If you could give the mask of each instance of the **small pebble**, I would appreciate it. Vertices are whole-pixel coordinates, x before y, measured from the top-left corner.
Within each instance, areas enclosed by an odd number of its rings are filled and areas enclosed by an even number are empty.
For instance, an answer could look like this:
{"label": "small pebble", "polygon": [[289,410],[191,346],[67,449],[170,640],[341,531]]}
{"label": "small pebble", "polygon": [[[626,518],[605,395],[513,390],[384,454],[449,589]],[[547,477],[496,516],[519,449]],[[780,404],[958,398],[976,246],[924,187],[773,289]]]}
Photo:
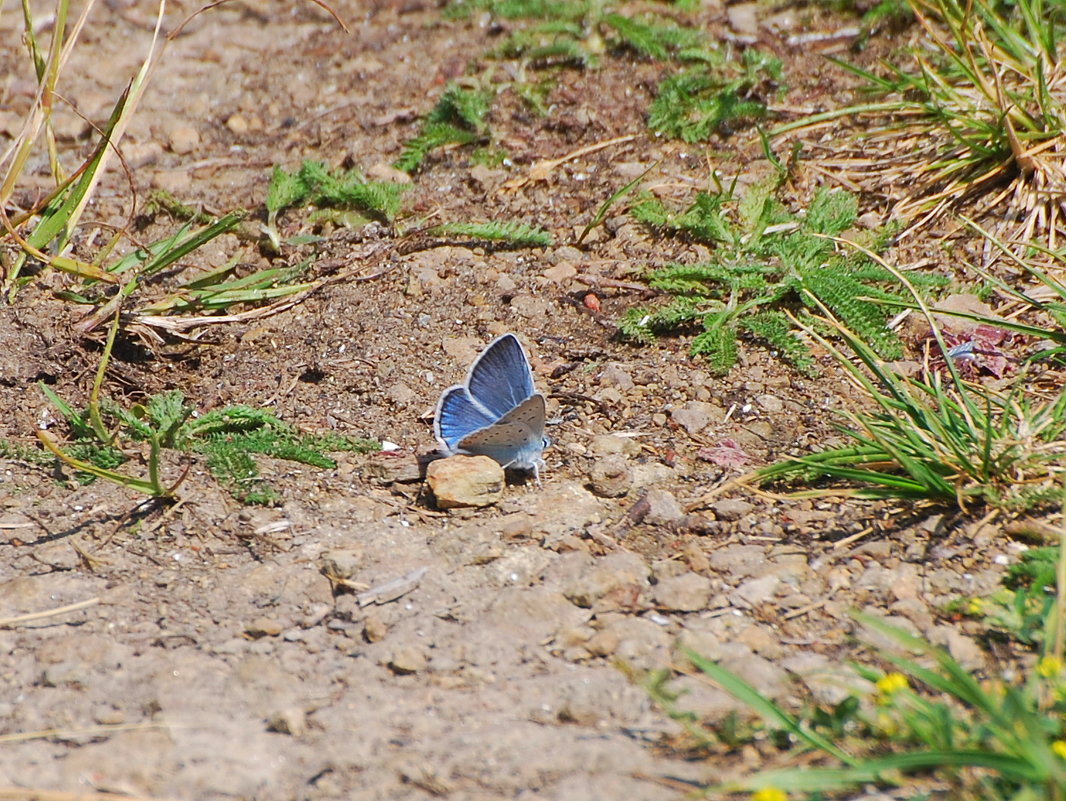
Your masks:
{"label": "small pebble", "polygon": [[697,434],[715,421],[723,419],[725,415],[725,410],[712,404],[700,401],[690,401],[683,406],[675,409],[671,413],[671,419],[690,434]]}
{"label": "small pebble", "polygon": [[712,507],[712,509],[719,520],[735,521],[741,518],[753,511],[754,505],[749,502],[738,499],[724,499],[715,503]]}
{"label": "small pebble", "polygon": [[630,437],[624,437],[611,434],[595,436],[589,443],[588,452],[590,456],[607,456],[615,454],[620,454],[631,457],[640,454],[640,444]]}
{"label": "small pebble", "polygon": [[601,387],[614,387],[623,392],[627,392],[634,388],[634,382],[631,376],[618,365],[612,364],[604,368],[599,377],[598,382]]}
{"label": "small pebble", "polygon": [[707,608],[711,593],[711,583],[708,578],[689,572],[681,575],[666,578],[653,587],[652,598],[658,608],[666,611],[689,612],[699,611]]}
{"label": "small pebble", "polygon": [[767,602],[773,598],[781,582],[776,575],[770,574],[762,577],[747,580],[737,587],[729,596],[734,605],[741,606],[755,607]]}
{"label": "small pebble", "polygon": [[598,496],[610,498],[621,497],[627,494],[632,484],[632,473],[625,459],[621,455],[617,454],[605,458],[594,463],[589,474],[589,489]]}
{"label": "small pebble", "polygon": [[236,113],[227,118],[224,124],[231,133],[239,136],[247,133],[250,129],[250,123],[243,115]]}
{"label": "small pebble", "polygon": [[562,262],[543,271],[542,274],[545,278],[557,284],[563,284],[573,278],[577,275],[577,269],[573,264],[566,262]]}
{"label": "small pebble", "polygon": [[781,413],[784,409],[784,404],[780,399],[772,395],[761,395],[756,398],[756,403],[765,411],[772,413]]}
{"label": "small pebble", "polygon": [[593,656],[606,657],[613,655],[618,647],[620,639],[616,631],[611,630],[598,632],[590,638],[583,644],[585,649]]}
{"label": "small pebble", "polygon": [[299,737],[306,733],[307,729],[306,715],[303,709],[299,707],[287,707],[270,718],[267,723],[267,730],[278,733]]}
{"label": "small pebble", "polygon": [[388,627],[379,616],[372,612],[367,614],[363,624],[363,636],[366,641],[370,643],[378,642],[384,639],[388,633]]}
{"label": "small pebble", "polygon": [[280,634],[284,629],[284,625],[279,621],[273,618],[267,617],[258,617],[245,627],[245,633],[252,638],[257,639],[266,636],[274,637]]}
{"label": "small pebble", "polygon": [[184,123],[178,123],[171,127],[167,133],[167,140],[171,151],[179,155],[187,155],[195,150],[200,145],[200,135],[196,128]]}
{"label": "small pebble", "polygon": [[319,556],[320,571],[330,579],[351,580],[364,567],[365,561],[363,548],[336,548],[326,551]]}
{"label": "small pebble", "polygon": [[416,673],[425,670],[427,666],[427,658],[423,649],[417,646],[405,646],[397,648],[387,666],[395,673],[401,675]]}
{"label": "small pebble", "polygon": [[562,590],[564,596],[574,605],[584,608],[599,606],[609,608],[634,606],[647,585],[650,571],[642,558],[633,552],[619,551],[608,555],[599,560],[589,569],[571,580]]}
{"label": "small pebble", "polygon": [[459,455],[429,463],[426,473],[426,481],[434,495],[439,508],[446,509],[469,507],[483,507],[495,504],[501,499],[505,483],[504,470],[496,461],[486,456],[471,456]]}
{"label": "small pebble", "polygon": [[663,489],[650,489],[645,497],[649,507],[644,519],[645,524],[656,526],[670,526],[675,524],[684,517],[684,511],[681,505],[673,494]]}
{"label": "small pebble", "polygon": [[386,162],[377,162],[369,167],[366,172],[367,176],[374,180],[405,184],[411,183],[412,179],[410,175],[394,167],[390,164]]}
{"label": "small pebble", "polygon": [[513,540],[526,538],[532,536],[533,526],[533,520],[528,514],[522,513],[516,513],[507,516],[499,521],[499,527],[498,531],[501,537],[506,540]]}

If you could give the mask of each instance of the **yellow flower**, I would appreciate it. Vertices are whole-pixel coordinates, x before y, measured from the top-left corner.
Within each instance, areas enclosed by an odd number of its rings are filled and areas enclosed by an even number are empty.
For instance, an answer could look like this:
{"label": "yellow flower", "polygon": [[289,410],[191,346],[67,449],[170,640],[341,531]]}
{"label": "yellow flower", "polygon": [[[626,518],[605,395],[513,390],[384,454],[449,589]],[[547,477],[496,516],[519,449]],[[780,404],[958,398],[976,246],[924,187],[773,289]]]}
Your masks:
{"label": "yellow flower", "polygon": [[893,695],[908,688],[907,677],[901,673],[887,673],[877,680],[877,703],[882,704],[886,704],[891,700]]}
{"label": "yellow flower", "polygon": [[1036,667],[1037,672],[1041,677],[1050,679],[1059,675],[1063,669],[1063,662],[1061,658],[1053,655],[1046,655],[1039,660]]}
{"label": "yellow flower", "polygon": [[[895,717],[887,712],[883,710],[877,713],[876,720],[876,725],[883,736],[891,738],[899,734],[900,727]],[[885,706],[883,702],[879,705]]]}
{"label": "yellow flower", "polygon": [[972,597],[967,604],[967,614],[974,616],[981,614],[984,606],[983,599],[979,597]]}
{"label": "yellow flower", "polygon": [[1051,750],[1059,757],[1066,760],[1066,741],[1058,740],[1051,743]]}
{"label": "yellow flower", "polygon": [[751,797],[751,801],[788,801],[788,796],[786,792],[775,787],[766,787],[754,792]]}

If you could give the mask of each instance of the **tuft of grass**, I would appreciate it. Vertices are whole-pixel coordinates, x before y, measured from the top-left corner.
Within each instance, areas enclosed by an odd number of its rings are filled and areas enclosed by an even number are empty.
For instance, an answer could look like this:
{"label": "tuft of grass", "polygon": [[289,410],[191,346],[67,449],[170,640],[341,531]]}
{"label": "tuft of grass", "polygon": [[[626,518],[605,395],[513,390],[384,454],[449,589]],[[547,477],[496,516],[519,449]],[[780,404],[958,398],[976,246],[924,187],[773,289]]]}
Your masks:
{"label": "tuft of grass", "polygon": [[434,108],[424,120],[419,134],[405,144],[401,155],[393,166],[407,173],[415,173],[431,150],[450,144],[463,145],[484,140],[488,137],[488,117],[494,97],[492,90],[466,89],[451,83],[445,90]]}
{"label": "tuft of grass", "polygon": [[[698,194],[692,205],[679,212],[669,210],[658,200],[647,199],[631,208],[634,218],[664,233],[684,237],[713,246],[712,260],[694,265],[672,265],[648,273],[648,285],[673,297],[664,307],[630,309],[620,322],[621,333],[633,340],[646,342],[662,334],[699,329],[689,352],[705,357],[713,372],[724,375],[737,361],[737,337],[743,333],[764,343],[801,372],[813,374],[815,365],[810,348],[799,336],[791,315],[827,306],[865,339],[880,358],[895,359],[902,355],[902,344],[886,324],[889,313],[881,300],[903,298],[888,287],[897,282],[893,274],[854,250],[839,251],[831,238],[850,229],[858,213],[855,198],[845,192],[818,190],[803,218],[789,214],[773,197],[771,184],[764,184],[737,201],[730,190]],[[887,245],[890,230],[874,234],[870,244],[877,249]],[[946,279],[931,276],[921,279],[930,285],[946,283]]]}
{"label": "tuft of grass", "polygon": [[[57,270],[69,276],[55,293],[58,298],[93,308],[78,325],[78,333],[87,335],[116,315],[145,338],[159,340],[159,333],[198,327],[238,305],[263,307],[311,288],[300,280],[304,268],[268,271],[234,280],[231,275],[240,259],[202,274],[159,296],[164,276],[182,269],[181,261],[198,249],[226,233],[239,233],[244,213],[236,210],[215,219],[183,207],[173,198],[161,198],[159,203],[187,222],[177,230],[148,243],[124,247],[130,236],[125,230],[104,237],[83,230],[82,215],[121,140],[165,48],[165,39],[154,39],[139,71],[116,101],[90,154],[73,168],[63,163],[68,155],[59,151],[51,125],[52,103],[62,97],[57,90],[63,65],[85,26],[86,16],[68,27],[68,0],[58,0],[49,30],[53,36],[46,49],[38,39],[30,5],[22,8],[27,41],[39,87],[38,95],[16,140],[0,156],[0,209],[4,209],[0,239],[0,285],[11,302],[20,288],[36,278]],[[42,139],[48,158],[48,172],[54,188],[29,209],[19,209],[12,199],[26,176],[27,163]],[[78,250],[97,240],[100,244],[90,256]]]}
{"label": "tuft of grass", "polygon": [[427,233],[434,236],[451,237],[460,237],[491,242],[501,247],[521,248],[534,247],[549,247],[552,242],[551,234],[540,228],[516,221],[491,221],[480,223],[456,222],[443,224],[429,229]]}
{"label": "tuft of grass", "polygon": [[409,188],[399,183],[368,181],[359,171],[332,169],[321,161],[305,160],[296,171],[287,172],[279,166],[274,167],[268,186],[265,204],[268,216],[268,227],[275,231],[277,215],[286,208],[302,205],[315,205],[357,209],[379,220],[391,223],[400,212],[403,194]]}
{"label": "tuft of grass", "polygon": [[726,60],[715,51],[689,52],[686,57],[699,63],[663,80],[648,113],[648,127],[653,131],[691,143],[705,141],[715,133],[729,134],[745,126],[765,118],[768,114],[767,103],[769,96],[782,90],[782,63],[774,57],[753,49],[745,50],[738,63]]}
{"label": "tuft of grass", "polygon": [[118,313],[126,327],[173,332],[231,319],[226,315],[236,306],[243,306],[247,315],[269,313],[271,304],[277,304],[311,289],[314,283],[305,280],[310,261],[287,267],[269,268],[239,275],[240,253],[226,263],[184,279],[160,294],[160,277],[167,272],[178,273],[183,259],[217,237],[233,231],[245,217],[244,212],[235,211],[198,227],[192,219],[173,232],[111,260],[105,267],[102,280],[89,278],[55,293],[58,298],[93,308],[79,324],[80,331],[90,333]]}
{"label": "tuft of grass", "polygon": [[1026,372],[1022,371],[1003,392],[963,381],[930,312],[916,292],[914,297],[929,322],[939,352],[943,354],[947,377],[938,372],[909,378],[898,375],[865,340],[836,321],[835,328],[849,350],[844,352],[808,327],[808,334],[818,340],[847,372],[877,411],[843,412],[845,422],[840,428],[851,444],[785,460],[755,472],[759,480],[832,478],[861,486],[846,492],[859,497],[908,498],[958,506],[965,511],[977,504],[1013,512],[1060,501],[1066,474],[1066,387],[1044,396],[1029,396]]}
{"label": "tuft of grass", "polygon": [[[900,199],[894,212],[907,218],[926,213],[934,218],[969,197],[988,196],[981,203],[1027,240],[1042,234],[1054,249],[1065,225],[1063,176],[1066,171],[1066,104],[1061,89],[1064,74],[1060,41],[1064,26],[1061,5],[1035,0],[1002,3],[991,0],[907,0],[924,33],[924,40],[908,48],[912,67],[887,65],[883,75],[844,64],[866,81],[868,91],[880,95],[882,102],[843,110],[863,119],[861,136],[868,154],[875,142],[894,157],[876,171],[881,185],[900,185],[905,175],[907,194]],[[871,117],[888,120],[874,130]]]}
{"label": "tuft of grass", "polygon": [[[75,475],[83,484],[98,477],[154,497],[171,498],[178,482],[168,485],[161,478],[161,459],[165,450],[201,454],[211,475],[236,499],[245,504],[273,504],[280,500],[275,490],[261,477],[255,455],[263,455],[330,470],[337,464],[324,453],[328,451],[368,452],[380,449],[377,442],[366,439],[301,433],[265,410],[235,404],[197,417],[179,390],[160,393],[128,409],[106,400],[84,411],[77,411],[42,383],[41,389],[70,426],[71,440],[63,449],[41,433],[41,442],[60,461],[76,471]],[[122,440],[147,444],[146,464],[147,479],[116,471],[130,459],[119,445]],[[43,463],[39,453],[28,458],[18,450],[8,449],[11,457],[37,465]]]}
{"label": "tuft of grass", "polygon": [[[130,267],[122,260],[108,261],[125,233],[116,234],[90,257],[81,257],[73,243],[96,239],[92,234],[77,236],[84,212],[120,143],[149,83],[149,79],[163,55],[170,37],[160,37],[158,26],[141,66],[114,104],[108,121],[102,125],[91,153],[73,167],[64,163],[67,154],[60,152],[52,125],[53,103],[62,100],[61,81],[63,67],[85,29],[92,3],[85,5],[80,18],[71,21],[69,0],[57,0],[47,26],[34,19],[30,4],[23,4],[24,35],[38,85],[37,95],[14,142],[0,154],[0,209],[4,210],[0,247],[4,254],[0,261],[0,287],[12,301],[20,288],[39,276],[55,270],[71,275],[101,295],[107,294],[105,284],[122,284],[119,294],[106,308],[105,318],[128,298],[138,285],[118,276]],[[47,158],[49,178],[55,186],[30,208],[20,210],[12,200],[24,179],[34,150],[43,145]],[[189,238],[199,246],[233,226],[217,228],[205,219],[196,221],[215,233],[205,238],[193,233]],[[150,246],[154,260],[168,257],[156,247],[166,239]],[[52,35],[47,45],[38,39],[38,30],[47,30]],[[177,244],[173,261],[191,252]],[[31,177],[30,183],[37,188],[38,177]],[[174,28],[178,31],[189,19]]]}

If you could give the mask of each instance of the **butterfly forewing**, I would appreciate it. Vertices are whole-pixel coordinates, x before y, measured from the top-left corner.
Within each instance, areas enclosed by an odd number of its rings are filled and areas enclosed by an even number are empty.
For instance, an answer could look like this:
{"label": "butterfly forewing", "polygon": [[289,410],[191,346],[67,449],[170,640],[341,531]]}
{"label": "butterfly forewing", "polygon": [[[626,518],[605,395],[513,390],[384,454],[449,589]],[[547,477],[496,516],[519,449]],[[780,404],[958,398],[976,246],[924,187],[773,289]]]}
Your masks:
{"label": "butterfly forewing", "polygon": [[496,421],[497,417],[488,413],[472,400],[466,388],[458,385],[447,389],[442,396],[435,417],[436,436],[449,451],[454,451],[458,446],[459,441],[472,433],[490,426]]}
{"label": "butterfly forewing", "polygon": [[497,418],[502,418],[529,398],[535,393],[533,378],[525,352],[514,334],[505,334],[492,341],[473,364],[467,380],[467,387],[472,398]]}

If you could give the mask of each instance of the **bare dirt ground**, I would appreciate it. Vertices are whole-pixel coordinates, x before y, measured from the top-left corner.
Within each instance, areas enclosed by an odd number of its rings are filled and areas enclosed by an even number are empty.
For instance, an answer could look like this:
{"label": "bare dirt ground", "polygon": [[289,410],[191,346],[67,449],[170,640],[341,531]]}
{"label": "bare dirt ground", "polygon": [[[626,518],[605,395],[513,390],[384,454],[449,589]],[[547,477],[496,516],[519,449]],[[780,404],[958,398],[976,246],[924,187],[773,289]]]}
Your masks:
{"label": "bare dirt ground", "polygon": [[[0,472],[0,619],[90,601],[83,609],[0,627],[0,733],[0,769],[0,786],[183,799],[668,799],[688,781],[719,781],[759,758],[755,753],[691,762],[668,747],[679,731],[614,664],[620,660],[639,670],[683,663],[682,645],[720,660],[776,699],[840,698],[839,664],[856,654],[849,608],[872,610],[945,646],[966,665],[979,668],[987,657],[964,627],[940,614],[947,599],[993,590],[1010,547],[997,528],[889,504],[784,501],[737,491],[689,509],[709,489],[741,471],[706,458],[707,450],[732,439],[758,464],[824,442],[848,388],[827,359],[819,379],[804,379],[755,347],[726,379],[714,379],[678,339],[639,349],[616,340],[612,321],[643,296],[624,286],[649,265],[692,254],[690,246],[657,239],[618,211],[579,249],[570,244],[605,199],[653,163],[660,196],[688,199],[714,169],[749,182],[766,166],[756,136],[747,133],[700,148],[647,135],[643,117],[663,66],[608,54],[599,69],[563,71],[544,118],[504,96],[491,124],[511,163],[471,167],[468,150],[437,151],[412,181],[407,214],[441,220],[519,219],[551,230],[557,244],[544,250],[500,252],[455,244],[400,249],[386,232],[329,230],[318,252],[375,277],[332,284],[289,311],[251,323],[208,327],[199,344],[123,342],[104,390],[128,403],[178,387],[201,412],[232,402],[265,407],[296,426],[397,442],[396,454],[341,455],[331,472],[267,461],[264,470],[285,499],[278,508],[242,508],[194,462],[175,507],[130,520],[141,498],[100,481],[75,490],[28,466],[7,461]],[[120,227],[155,188],[211,212],[261,208],[270,169],[316,158],[382,175],[443,89],[499,35],[478,19],[443,22],[439,9],[414,2],[360,4],[334,3],[351,34],[311,3],[230,3],[197,17],[170,46],[123,145],[128,171],[113,169],[88,216]],[[526,343],[554,421],[542,485],[513,483],[494,509],[439,513],[403,472],[434,446],[428,413],[487,341],[512,330]],[[101,347],[73,330],[81,311],[51,295],[65,279],[48,276],[0,308],[0,436],[27,443],[56,417],[35,384],[43,380],[75,405],[84,405]],[[814,109],[838,104],[845,90],[839,71],[786,36],[855,24],[803,6],[722,8],[711,2],[698,15],[717,37],[753,37],[783,58],[790,92],[780,104]],[[99,123],[143,57],[153,22],[145,3],[99,3],[60,90],[88,119]],[[35,89],[19,44],[19,13],[9,1],[0,17],[0,146],[12,137]],[[326,560],[343,562],[353,581],[370,588],[414,573],[406,592],[363,605],[351,592],[335,592],[322,570]],[[232,235],[194,256],[206,268],[238,256],[255,268],[271,259]],[[683,676],[687,706],[713,719],[735,707],[725,693]],[[629,135],[511,190],[502,187],[536,162]],[[627,472],[621,498],[590,490],[599,468],[622,460]],[[87,124],[62,111],[60,152],[85,152]],[[794,186],[798,205],[822,177],[811,172]],[[581,303],[590,288],[602,302],[598,315]],[[175,3],[169,25],[196,9]],[[282,225],[304,225],[296,211]]]}

